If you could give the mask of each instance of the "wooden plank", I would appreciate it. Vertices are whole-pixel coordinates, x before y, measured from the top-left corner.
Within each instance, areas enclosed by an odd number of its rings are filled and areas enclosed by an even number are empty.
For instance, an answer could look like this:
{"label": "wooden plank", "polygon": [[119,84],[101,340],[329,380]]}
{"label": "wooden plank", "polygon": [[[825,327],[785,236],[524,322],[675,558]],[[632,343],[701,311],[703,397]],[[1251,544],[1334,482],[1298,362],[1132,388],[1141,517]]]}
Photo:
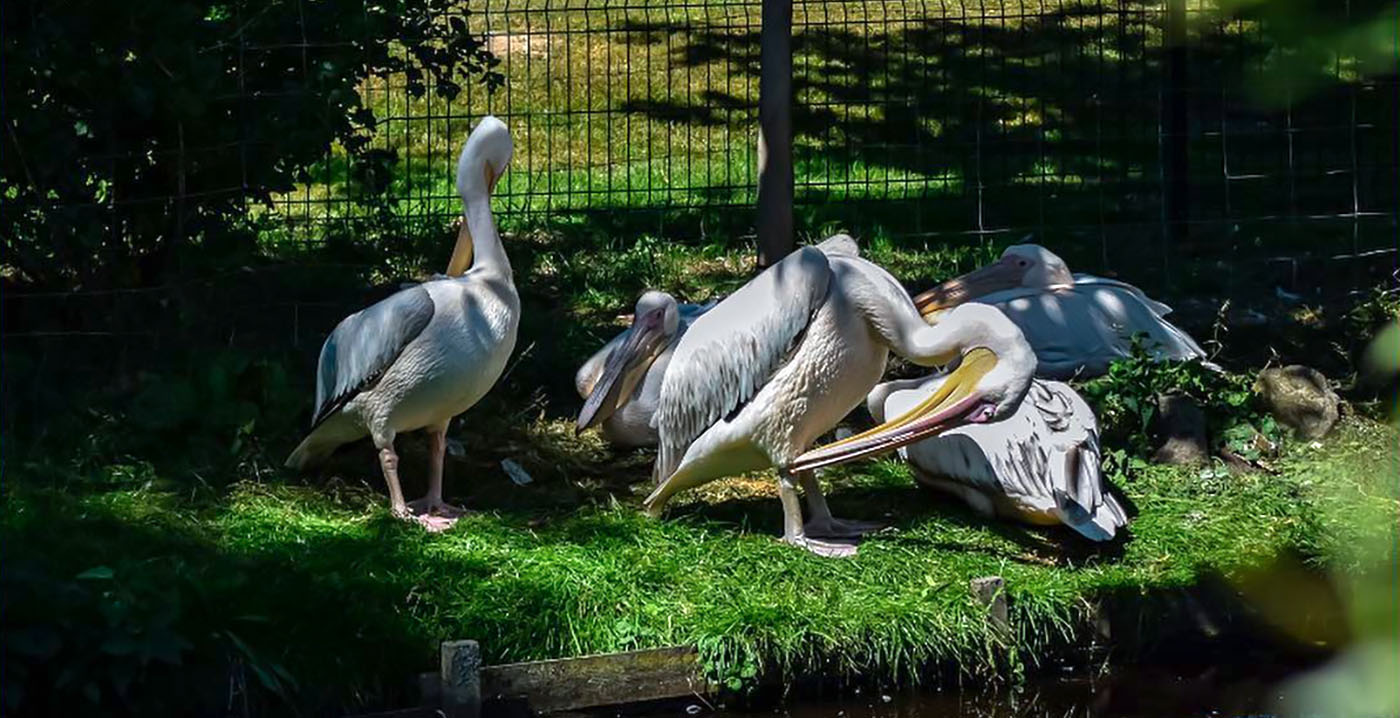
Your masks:
{"label": "wooden plank", "polygon": [[997,634],[1005,639],[1010,637],[1010,628],[1008,604],[1005,592],[1005,582],[1001,576],[990,576],[972,579],[968,584],[971,592],[978,602],[988,608],[988,620]]}
{"label": "wooden plank", "polygon": [[481,664],[479,644],[474,640],[442,641],[440,648],[441,699],[443,711],[448,718],[477,718],[480,714],[481,696],[480,670]]}
{"label": "wooden plank", "polygon": [[481,672],[483,698],[525,699],[535,712],[550,712],[703,694],[706,689],[697,652],[693,647],[670,647],[623,653],[482,667]]}

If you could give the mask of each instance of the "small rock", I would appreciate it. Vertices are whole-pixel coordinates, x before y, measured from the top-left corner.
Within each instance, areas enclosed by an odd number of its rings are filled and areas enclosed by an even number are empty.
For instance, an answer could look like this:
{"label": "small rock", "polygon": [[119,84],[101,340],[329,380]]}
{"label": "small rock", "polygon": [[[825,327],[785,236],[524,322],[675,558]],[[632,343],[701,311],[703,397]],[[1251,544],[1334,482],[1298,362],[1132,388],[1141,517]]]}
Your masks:
{"label": "small rock", "polygon": [[466,456],[466,452],[464,444],[459,440],[451,438],[447,438],[445,446],[446,455],[453,460],[465,460]]}
{"label": "small rock", "polygon": [[703,710],[701,706],[697,704],[690,704],[686,707],[685,711],[687,715],[692,715],[692,716],[700,714]]}
{"label": "small rock", "polygon": [[501,463],[502,468],[516,485],[523,486],[527,485],[533,482],[532,476],[522,467],[516,462],[511,459],[503,459]]}
{"label": "small rock", "polygon": [[1336,423],[1339,416],[1340,400],[1323,374],[1314,369],[1299,364],[1285,367],[1264,369],[1260,374],[1254,388],[1261,394],[1272,416],[1282,424],[1291,428],[1299,438],[1307,440],[1319,439],[1326,435]]}
{"label": "small rock", "polygon": [[1188,396],[1174,394],[1157,396],[1156,434],[1163,440],[1152,456],[1155,462],[1167,464],[1190,466],[1202,466],[1209,461],[1205,414]]}

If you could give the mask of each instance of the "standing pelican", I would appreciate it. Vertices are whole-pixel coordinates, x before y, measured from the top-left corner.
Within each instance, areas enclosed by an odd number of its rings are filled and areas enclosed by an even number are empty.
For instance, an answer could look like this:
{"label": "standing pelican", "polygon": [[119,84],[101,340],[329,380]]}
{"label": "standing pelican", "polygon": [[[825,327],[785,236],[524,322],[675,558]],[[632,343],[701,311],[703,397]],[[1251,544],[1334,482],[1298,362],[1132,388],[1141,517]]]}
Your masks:
{"label": "standing pelican", "polygon": [[[342,320],[322,346],[318,367],[316,407],[310,433],[287,459],[287,466],[302,469],[318,463],[340,446],[369,434],[376,446],[394,514],[404,519],[413,516],[428,529],[441,530],[451,525],[462,510],[443,502],[442,486],[445,434],[451,419],[474,405],[495,384],[514,346],[521,309],[509,262],[491,217],[490,194],[511,159],[514,144],[504,123],[487,115],[469,135],[456,166],[456,187],[463,203],[464,219],[445,276],[407,288]],[[429,489],[425,498],[406,504],[400,484],[394,441],[397,434],[425,428],[430,438]]]}
{"label": "standing pelican", "polygon": [[[1000,362],[1000,352],[1017,348],[999,336],[980,335],[963,321],[933,327],[924,322],[901,286],[886,271],[860,258],[853,239],[839,234],[814,247],[803,248],[781,260],[696,320],[680,341],[665,374],[656,415],[660,446],[655,472],[659,485],[645,501],[646,512],[657,516],[674,493],[718,478],[773,466],[779,470],[779,488],[784,514],[784,541],[830,557],[855,553],[852,545],[818,541],[816,537],[857,536],[873,526],[833,519],[811,469],[865,455],[871,442],[887,450],[965,421],[990,421],[1015,408],[1035,366],[1022,361]],[[889,350],[925,366],[944,364],[969,351],[938,400],[923,404],[904,425],[881,426],[847,451],[839,447],[817,463],[794,464],[803,451],[862,401],[882,375]],[[801,483],[813,518],[804,526],[795,488]]]}
{"label": "standing pelican", "polygon": [[1151,299],[1133,285],[1085,274],[1072,275],[1061,258],[1037,244],[1019,244],[1007,248],[998,262],[944,282],[917,296],[914,301],[924,315],[973,300],[1000,308],[1021,330],[1039,358],[1039,375],[1050,378],[1102,375],[1113,360],[1130,356],[1134,334],[1146,333],[1146,346],[1160,359],[1206,359],[1206,354],[1189,335],[1163,318],[1172,308]]}
{"label": "standing pelican", "polygon": [[658,291],[647,291],[637,301],[632,325],[594,354],[576,373],[575,384],[580,397],[586,400],[577,422],[578,433],[599,424],[602,434],[613,444],[628,447],[654,446],[657,442],[657,434],[652,422],[659,398],[663,378],[675,347],[690,324],[715,304],[679,304],[670,294]]}
{"label": "standing pelican", "polygon": [[[1106,491],[1100,471],[1100,452],[1096,420],[1090,408],[1072,388],[1061,382],[1035,379],[1014,411],[997,421],[960,426],[900,449],[921,483],[961,498],[977,512],[987,517],[998,515],[1038,525],[1064,523],[1093,541],[1108,541],[1128,519],[1115,497]],[[902,414],[941,391],[952,374],[941,374],[931,377],[882,383],[871,392],[866,404],[876,421],[884,422],[886,416]],[[1005,325],[1000,331],[1022,346],[1011,354],[1035,362],[1031,348],[1005,316],[987,314],[980,321]],[[943,322],[966,321],[966,317],[955,308]]]}

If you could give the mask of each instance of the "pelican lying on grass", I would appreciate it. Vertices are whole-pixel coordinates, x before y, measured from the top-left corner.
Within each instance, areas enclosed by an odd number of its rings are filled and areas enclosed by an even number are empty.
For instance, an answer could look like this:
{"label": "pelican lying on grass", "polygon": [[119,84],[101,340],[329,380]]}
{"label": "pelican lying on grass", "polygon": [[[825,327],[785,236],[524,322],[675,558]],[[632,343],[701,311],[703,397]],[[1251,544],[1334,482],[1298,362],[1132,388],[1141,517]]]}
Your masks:
{"label": "pelican lying on grass", "polygon": [[666,292],[647,291],[637,301],[632,325],[594,354],[576,373],[575,384],[580,397],[586,400],[577,422],[578,433],[598,424],[604,437],[616,445],[628,447],[656,446],[657,434],[652,422],[659,398],[663,378],[675,347],[691,323],[714,305],[680,304]]}
{"label": "pelican lying on grass", "polygon": [[[512,157],[513,143],[504,123],[487,115],[470,134],[456,165],[456,186],[464,206],[464,219],[445,277],[407,288],[341,321],[325,342],[319,358],[316,405],[311,432],[287,459],[287,466],[303,470],[323,460],[339,446],[369,435],[376,446],[395,516],[413,517],[431,530],[449,527],[462,510],[442,502],[442,480],[446,430],[451,419],[474,405],[497,381],[514,346],[521,310],[509,263],[491,216],[490,194]],[[430,441],[429,488],[425,498],[406,504],[400,484],[394,441],[397,434],[426,428]]]}
{"label": "pelican lying on grass", "polygon": [[[1108,541],[1127,523],[1127,516],[1115,497],[1106,490],[1101,473],[1097,423],[1091,409],[1073,389],[1062,382],[1033,379],[1019,404],[1008,416],[992,422],[960,426],[900,449],[922,484],[956,495],[985,517],[1000,516],[1038,525],[1065,524],[1091,540]],[[944,373],[930,377],[889,382],[877,386],[868,396],[867,407],[876,421],[903,414],[942,392],[955,373]],[[1030,347],[1004,315],[985,314],[977,320],[1018,346],[1001,355],[1005,361],[1036,362]],[[965,311],[979,305],[968,304],[951,311],[941,323],[968,321]]]}
{"label": "pelican lying on grass", "polygon": [[[981,334],[968,322],[926,325],[901,286],[886,271],[860,258],[854,240],[839,234],[814,247],[803,248],[783,259],[694,321],[677,346],[663,381],[655,420],[660,442],[655,474],[659,485],[644,503],[647,512],[657,516],[674,493],[723,477],[774,466],[779,469],[779,490],[784,512],[784,541],[823,555],[850,555],[854,546],[816,540],[820,536],[855,536],[875,526],[833,519],[811,469],[866,455],[869,445],[889,450],[959,424],[994,420],[1014,410],[1035,365],[1015,361],[1002,365],[999,353],[1015,347],[999,337]],[[940,401],[926,403],[903,424],[877,428],[860,442],[822,454],[820,462],[794,463],[802,452],[862,401],[881,376],[890,349],[921,366],[942,365],[969,351]],[[795,488],[801,483],[813,518],[804,526]]]}
{"label": "pelican lying on grass", "polygon": [[927,315],[971,300],[999,307],[1021,330],[1039,358],[1039,376],[1051,378],[1103,375],[1112,361],[1130,355],[1134,334],[1146,333],[1146,347],[1160,359],[1188,360],[1207,356],[1189,335],[1163,318],[1172,308],[1146,297],[1142,291],[1126,283],[1085,274],[1072,275],[1062,259],[1037,244],[1018,244],[1007,248],[998,262],[946,281],[914,298],[921,313]]}

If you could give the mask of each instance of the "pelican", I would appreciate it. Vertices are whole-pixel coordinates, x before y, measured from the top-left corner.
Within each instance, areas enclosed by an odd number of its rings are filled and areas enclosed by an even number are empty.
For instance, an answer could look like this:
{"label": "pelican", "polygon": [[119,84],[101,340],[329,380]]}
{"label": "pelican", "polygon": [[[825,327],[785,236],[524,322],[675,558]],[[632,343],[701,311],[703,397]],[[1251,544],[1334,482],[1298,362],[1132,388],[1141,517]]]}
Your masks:
{"label": "pelican", "polygon": [[[286,466],[302,470],[323,460],[340,446],[368,435],[379,452],[380,466],[389,490],[392,513],[401,518],[415,518],[429,530],[445,530],[462,511],[443,502],[442,486],[445,434],[451,419],[474,405],[494,385],[514,347],[521,310],[509,262],[491,216],[490,194],[512,158],[513,143],[503,122],[487,115],[469,135],[457,162],[455,182],[463,204],[464,219],[444,276],[407,288],[342,320],[323,344],[318,364],[316,407],[310,432],[288,458]],[[397,434],[425,428],[429,437],[429,487],[426,497],[406,504],[401,489],[394,441]]]}
{"label": "pelican", "polygon": [[[656,517],[675,493],[724,476],[776,466],[784,519],[784,541],[824,556],[851,555],[855,547],[819,538],[856,536],[874,526],[833,519],[811,469],[872,453],[871,445],[886,451],[963,422],[991,421],[1015,409],[1035,364],[1020,358],[1003,364],[1000,353],[1018,348],[1002,336],[978,334],[968,322],[926,325],[900,284],[880,267],[861,259],[851,237],[838,235],[789,255],[694,321],[676,347],[664,377],[655,418],[660,443],[655,473],[659,485],[644,502],[645,511]],[[881,377],[890,350],[924,367],[945,364],[961,354],[967,354],[937,401],[926,402],[902,425],[885,425],[806,464],[794,463],[812,442],[862,402]],[[813,519],[804,525],[796,487],[801,483]],[[984,307],[968,307],[968,312],[995,311]]]}
{"label": "pelican", "polygon": [[603,436],[614,444],[626,447],[656,446],[657,434],[652,421],[659,398],[663,378],[676,345],[691,323],[714,305],[679,304],[669,293],[648,290],[637,301],[632,324],[591,357],[576,373],[575,385],[580,397],[586,400],[577,422],[577,433],[599,424]]}
{"label": "pelican", "polygon": [[1142,291],[1126,283],[1085,274],[1071,274],[1063,259],[1035,243],[1009,246],[996,263],[946,281],[917,296],[914,301],[925,316],[972,299],[999,308],[1019,327],[1039,358],[1039,375],[1046,378],[1090,377],[1104,374],[1113,360],[1130,356],[1134,335],[1146,333],[1146,347],[1162,360],[1206,359],[1206,354],[1189,335],[1163,318],[1172,308],[1148,298]]}
{"label": "pelican", "polygon": [[[1109,541],[1128,520],[1116,497],[1106,491],[1100,469],[1100,453],[1097,423],[1091,409],[1071,387],[1061,382],[1032,379],[1022,400],[1008,416],[993,422],[963,425],[900,449],[920,483],[960,498],[984,517],[1000,516],[1037,525],[1065,524],[1093,541]],[[909,411],[942,390],[952,374],[940,374],[929,377],[878,384],[867,399],[867,407],[877,422]],[[981,321],[1002,327],[999,331],[1021,347],[1008,354],[1035,361],[1031,348],[1006,316],[987,314]],[[966,320],[959,310],[972,304],[951,311],[944,322]]]}

